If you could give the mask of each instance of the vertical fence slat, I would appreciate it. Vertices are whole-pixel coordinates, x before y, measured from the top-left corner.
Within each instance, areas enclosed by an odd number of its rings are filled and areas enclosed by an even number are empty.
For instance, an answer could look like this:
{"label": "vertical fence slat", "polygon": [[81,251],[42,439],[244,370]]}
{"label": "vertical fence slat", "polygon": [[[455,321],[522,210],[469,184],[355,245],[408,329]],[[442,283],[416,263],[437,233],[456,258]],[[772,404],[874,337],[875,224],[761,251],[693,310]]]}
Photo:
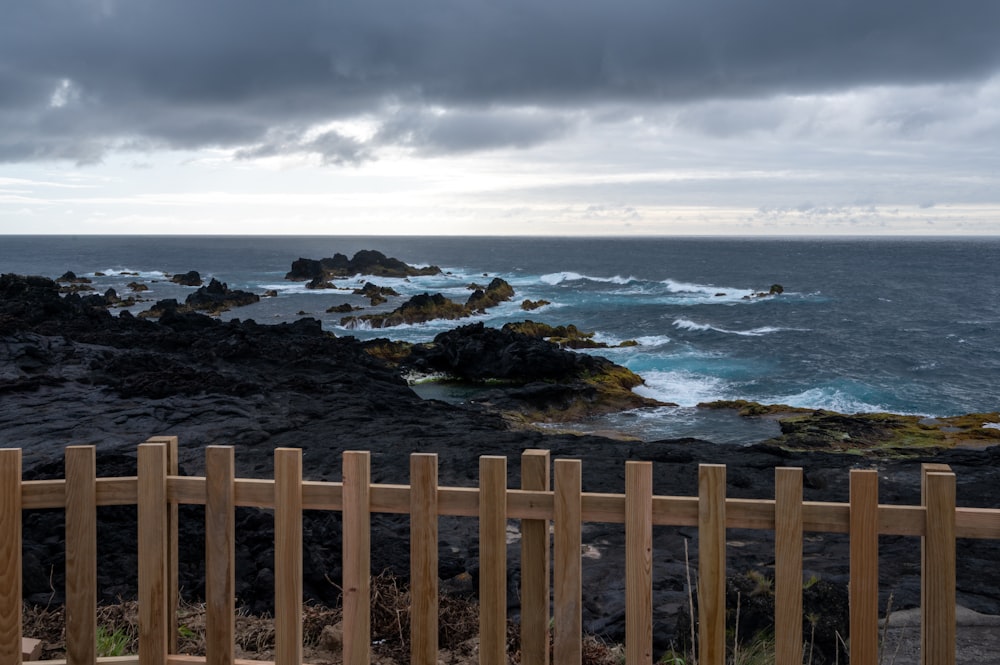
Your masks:
{"label": "vertical fence slat", "polygon": [[[550,537],[548,520],[535,520],[523,519],[521,526],[521,665],[547,665],[549,661],[549,613]],[[547,491],[551,489],[550,464],[550,453],[546,450],[525,450],[521,459],[521,489]]]}
{"label": "vertical fence slat", "polygon": [[803,617],[802,582],[803,522],[802,513],[803,477],[801,468],[775,468],[775,665],[801,665],[803,658],[803,637],[802,633]]}
{"label": "vertical fence slat", "polygon": [[627,461],[625,471],[626,593],[626,662],[630,664],[652,664],[652,462]]}
{"label": "vertical fence slat", "polygon": [[921,661],[923,665],[953,665],[956,661],[956,551],[955,528],[956,488],[955,476],[947,465],[923,464],[922,469],[921,495],[926,511],[926,536],[922,538],[921,557]]}
{"label": "vertical fence slat", "polygon": [[724,665],[725,657],[726,525],[726,467],[722,465],[699,464],[699,568],[698,572],[699,638],[699,662],[703,665]]}
{"label": "vertical fence slat", "polygon": [[0,662],[18,665],[22,662],[22,490],[22,453],[20,449],[0,449],[0,533],[5,534],[0,540]]}
{"label": "vertical fence slat", "polygon": [[302,449],[278,448],[274,453],[275,485],[275,505],[274,520],[275,540],[274,561],[275,579],[275,665],[301,665],[303,654],[302,604],[303,598],[302,501]]}
{"label": "vertical fence slat", "polygon": [[[179,598],[179,575],[178,564],[179,554],[178,531],[178,506],[176,502],[171,502],[168,507],[167,516],[167,621],[168,628],[167,647],[168,653],[176,653],[178,649],[179,633],[180,624],[178,620]],[[146,443],[159,443],[166,446],[167,454],[167,474],[171,476],[179,475],[178,446],[178,436],[157,436],[148,438]]]}
{"label": "vertical fence slat", "polygon": [[370,515],[370,453],[363,451],[344,451],[343,458],[343,624],[344,648],[343,661],[345,665],[368,665],[370,660],[370,628],[371,624],[370,605],[371,524]]}
{"label": "vertical fence slat", "polygon": [[231,665],[235,656],[235,476],[234,451],[231,446],[207,446],[206,453],[205,554],[206,558],[206,664],[211,665]]}
{"label": "vertical fence slat", "polygon": [[555,531],[554,554],[555,563],[554,572],[554,665],[578,665],[582,660],[582,564],[581,558],[582,532],[582,472],[580,460],[556,460],[555,465],[555,488],[554,521]]}
{"label": "vertical fence slat", "polygon": [[438,654],[438,573],[438,458],[436,454],[412,454],[410,458],[410,474],[411,492],[410,497],[411,633],[411,665],[436,665]]}
{"label": "vertical fence slat", "polygon": [[94,665],[96,661],[96,596],[97,540],[96,517],[96,459],[94,446],[72,446],[65,449],[66,502],[65,507],[65,569],[66,657],[68,665]]}
{"label": "vertical fence slat", "polygon": [[166,660],[168,628],[167,597],[167,494],[166,489],[167,457],[165,444],[140,444],[138,451],[138,504],[139,658],[143,665],[164,665]]}
{"label": "vertical fence slat", "polygon": [[850,472],[850,516],[849,520],[850,554],[850,662],[854,665],[875,665],[878,660],[878,473],[874,470],[856,470]]}
{"label": "vertical fence slat", "polygon": [[480,536],[479,548],[480,568],[480,663],[487,665],[500,665],[506,662],[506,589],[507,569],[506,542],[507,462],[506,457],[482,456],[480,460],[480,489],[479,504]]}

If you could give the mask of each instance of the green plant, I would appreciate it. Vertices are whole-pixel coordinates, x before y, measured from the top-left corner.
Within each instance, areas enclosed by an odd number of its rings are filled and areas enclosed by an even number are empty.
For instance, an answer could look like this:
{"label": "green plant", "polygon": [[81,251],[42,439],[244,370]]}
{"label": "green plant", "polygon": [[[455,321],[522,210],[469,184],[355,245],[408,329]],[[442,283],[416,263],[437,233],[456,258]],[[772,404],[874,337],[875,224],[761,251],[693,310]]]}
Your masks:
{"label": "green plant", "polygon": [[734,650],[733,657],[733,665],[762,665],[774,663],[775,657],[775,644],[774,635],[769,631],[760,631],[749,642],[741,645],[738,652]]}
{"label": "green plant", "polygon": [[125,650],[129,642],[129,637],[127,633],[119,627],[109,631],[105,626],[98,626],[96,632],[96,649],[98,657],[112,657],[125,655]]}
{"label": "green plant", "polygon": [[658,660],[659,665],[689,665],[684,653],[679,653],[672,649],[670,649],[662,655],[659,661]]}
{"label": "green plant", "polygon": [[773,597],[774,593],[774,583],[773,578],[767,576],[755,570],[750,570],[746,573],[748,578],[754,585],[753,589],[751,590],[750,595],[755,596]]}

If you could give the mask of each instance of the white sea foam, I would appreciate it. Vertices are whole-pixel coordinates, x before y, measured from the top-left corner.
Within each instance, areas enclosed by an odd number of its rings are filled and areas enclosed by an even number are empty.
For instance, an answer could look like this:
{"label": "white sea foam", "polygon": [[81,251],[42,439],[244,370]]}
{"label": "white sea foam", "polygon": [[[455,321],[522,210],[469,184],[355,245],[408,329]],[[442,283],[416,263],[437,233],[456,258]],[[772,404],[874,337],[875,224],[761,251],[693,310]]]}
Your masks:
{"label": "white sea foam", "polygon": [[688,319],[683,318],[674,320],[673,325],[678,328],[685,330],[700,331],[710,330],[721,333],[745,336],[760,336],[777,332],[786,331],[796,329],[770,326],[764,326],[746,330],[731,330],[714,326],[707,324],[697,323]]}
{"label": "white sea foam", "polygon": [[715,297],[719,294],[722,293],[728,296],[737,296],[741,298],[747,295],[751,295],[755,292],[751,290],[683,282],[671,279],[667,279],[660,282],[667,287],[667,290],[673,293],[689,293],[709,295]]}
{"label": "white sea foam", "polygon": [[761,398],[757,401],[764,403],[786,404],[795,407],[826,410],[849,414],[854,413],[874,413],[894,410],[884,405],[870,403],[839,389],[829,388],[813,388],[800,393],[770,398]]}
{"label": "white sea foam", "polygon": [[106,269],[101,271],[107,276],[136,277],[147,280],[159,280],[166,279],[166,273],[159,271],[145,271],[135,270],[128,268],[121,268],[119,269]]}
{"label": "white sea foam", "polygon": [[639,395],[667,402],[672,402],[684,407],[692,407],[702,402],[727,398],[727,383],[720,378],[684,371],[650,371],[641,374],[646,384],[633,389]]}
{"label": "white sea foam", "polygon": [[634,339],[640,346],[649,347],[661,346],[671,342],[671,338],[665,335],[653,335],[649,336],[642,336]]}
{"label": "white sea foam", "polygon": [[1000,423],[984,423],[981,428],[990,429],[996,429],[1000,430]]}
{"label": "white sea foam", "polygon": [[635,277],[623,277],[618,275],[608,278],[596,277],[569,271],[563,271],[565,272],[551,273],[543,275],[538,279],[544,283],[551,285],[556,285],[566,281],[589,281],[601,283],[610,283],[623,285],[635,281]]}

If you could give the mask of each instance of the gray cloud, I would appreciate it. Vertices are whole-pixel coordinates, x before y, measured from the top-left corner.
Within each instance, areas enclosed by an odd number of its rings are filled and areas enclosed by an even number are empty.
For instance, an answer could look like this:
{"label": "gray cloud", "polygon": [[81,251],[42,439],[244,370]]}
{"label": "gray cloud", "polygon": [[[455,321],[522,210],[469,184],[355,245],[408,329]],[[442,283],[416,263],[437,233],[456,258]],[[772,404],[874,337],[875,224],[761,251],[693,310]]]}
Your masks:
{"label": "gray cloud", "polygon": [[[356,140],[333,133],[312,141],[274,137],[323,121],[366,114],[382,121],[372,147],[392,141],[428,153],[531,146],[561,135],[574,126],[566,113],[608,103],[684,103],[828,91],[875,85],[912,85],[979,80],[994,73],[1000,63],[1000,4],[993,0],[848,0],[815,4],[791,0],[630,0],[618,4],[599,0],[412,2],[401,0],[291,1],[233,0],[199,3],[188,0],[14,0],[0,26],[0,161],[63,159],[92,163],[113,149],[240,147],[244,156],[282,150],[318,152],[333,163],[351,163],[371,156]],[[765,115],[743,120],[720,113],[703,119],[705,131],[730,135],[773,122]],[[934,119],[916,112],[897,119],[901,130],[918,131]]]}

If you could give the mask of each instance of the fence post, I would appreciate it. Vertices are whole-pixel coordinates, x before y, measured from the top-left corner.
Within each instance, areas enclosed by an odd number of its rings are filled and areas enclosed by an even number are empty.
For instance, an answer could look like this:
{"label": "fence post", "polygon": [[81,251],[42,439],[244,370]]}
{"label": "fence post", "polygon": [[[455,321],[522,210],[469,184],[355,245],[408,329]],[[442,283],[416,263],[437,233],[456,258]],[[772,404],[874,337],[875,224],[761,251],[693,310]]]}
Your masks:
{"label": "fence post", "polygon": [[955,529],[956,489],[955,475],[946,464],[922,464],[921,501],[926,510],[926,525],[921,550],[921,665],[954,665],[956,658],[956,552]]}
{"label": "fence post", "polygon": [[501,665],[506,662],[506,590],[507,568],[506,533],[507,492],[507,458],[499,456],[481,456],[480,461],[479,515],[480,527],[479,558],[480,562],[480,663],[484,665]]}
{"label": "fence post", "polygon": [[22,661],[22,453],[20,449],[0,449],[0,532],[6,536],[0,540],[0,662],[19,665]]}
{"label": "fence post", "polygon": [[231,446],[208,446],[206,450],[206,463],[205,546],[206,566],[205,594],[206,598],[206,652],[208,665],[230,665],[234,662],[235,642],[235,532],[234,450]]}
{"label": "fence post", "polygon": [[371,624],[370,603],[371,526],[370,519],[370,454],[365,451],[344,451],[343,456],[343,561],[343,661],[345,665],[369,665]]}
{"label": "fence post", "polygon": [[878,473],[874,470],[855,470],[850,471],[850,511],[849,526],[850,548],[850,661],[852,665],[875,665],[878,661]]}
{"label": "fence post", "polygon": [[275,491],[274,529],[275,535],[274,565],[275,575],[275,618],[276,636],[275,665],[302,665],[302,619],[303,583],[302,579],[303,561],[302,538],[302,450],[292,448],[279,448],[274,451]]}
{"label": "fence post", "polygon": [[[178,539],[178,505],[175,501],[171,501],[167,510],[167,622],[168,629],[167,646],[168,653],[176,653],[178,649],[179,631],[178,611],[179,605],[179,586],[178,563],[179,554]],[[148,438],[146,443],[159,443],[166,446],[167,454],[167,473],[170,477],[179,475],[178,448],[178,436],[156,436]]]}
{"label": "fence post", "polygon": [[802,509],[803,479],[802,468],[775,468],[775,665],[801,665],[803,660],[802,635],[803,590],[802,573],[803,524]]}
{"label": "fence post", "polygon": [[[550,545],[549,520],[522,519],[521,524],[521,665],[549,665],[549,605]],[[546,450],[525,450],[521,458],[521,489],[547,491],[551,489],[550,466],[550,453]]]}
{"label": "fence post", "polygon": [[699,628],[699,663],[706,665],[724,665],[726,653],[725,645],[726,539],[726,465],[699,464],[699,559],[698,582]]}
{"label": "fence post", "polygon": [[65,524],[65,568],[66,656],[68,665],[94,665],[96,661],[96,587],[97,549],[96,508],[96,462],[94,446],[70,446],[65,449],[65,479],[66,483]]}
{"label": "fence post", "polygon": [[652,462],[627,461],[625,471],[625,501],[626,569],[626,662],[631,665],[652,664]]}
{"label": "fence post", "polygon": [[410,456],[410,504],[411,626],[411,665],[436,665],[438,653],[438,594],[438,461],[437,454],[415,453]]}
{"label": "fence post", "polygon": [[165,665],[167,648],[167,601],[166,588],[167,582],[167,457],[165,445],[157,443],[145,443],[138,446],[138,570],[139,622],[139,660],[144,665]]}
{"label": "fence post", "polygon": [[556,460],[555,467],[554,522],[555,528],[554,556],[555,560],[554,583],[555,612],[554,619],[554,665],[578,665],[582,660],[582,569],[581,562],[582,528],[581,503],[582,473],[580,460]]}

